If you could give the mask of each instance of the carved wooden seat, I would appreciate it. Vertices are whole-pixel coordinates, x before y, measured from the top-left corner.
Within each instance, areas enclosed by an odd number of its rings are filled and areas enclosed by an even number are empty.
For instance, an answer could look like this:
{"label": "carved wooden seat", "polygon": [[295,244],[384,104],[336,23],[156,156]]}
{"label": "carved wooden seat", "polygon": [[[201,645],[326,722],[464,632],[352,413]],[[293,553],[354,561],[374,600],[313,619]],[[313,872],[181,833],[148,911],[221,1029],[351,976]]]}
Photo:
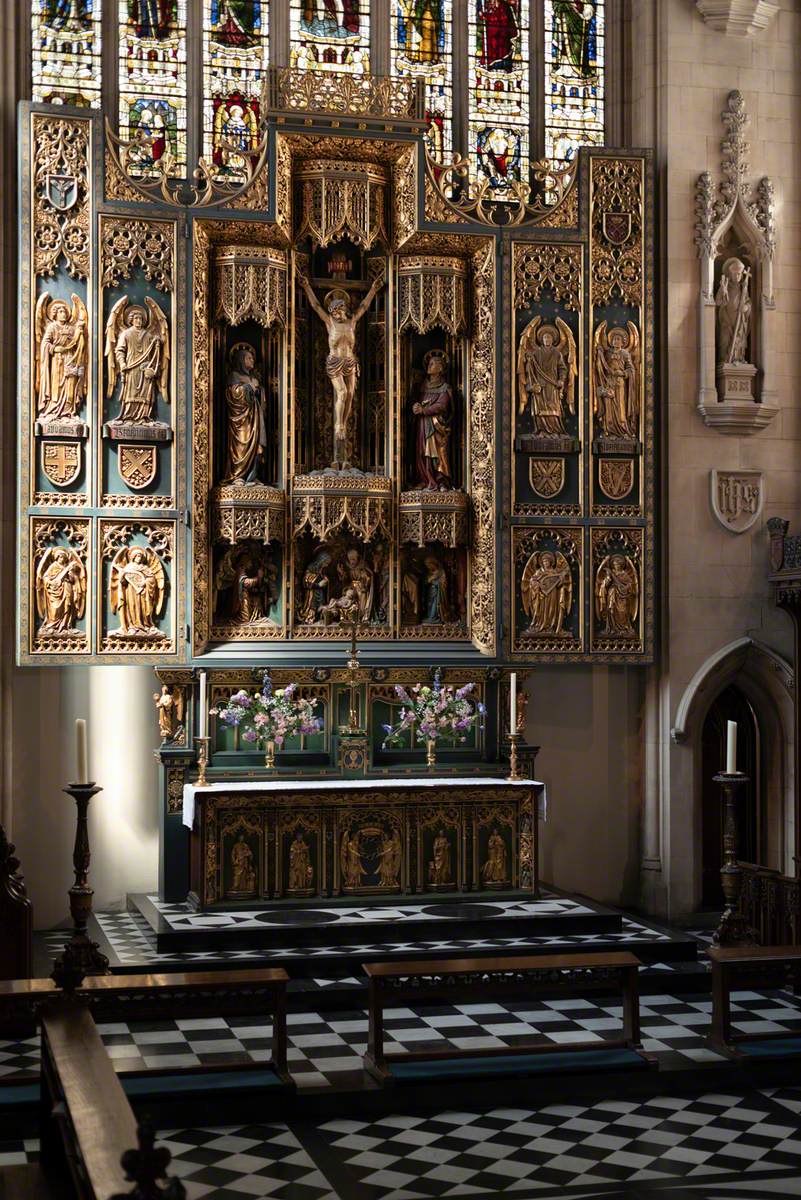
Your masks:
{"label": "carved wooden seat", "polygon": [[731,1012],[731,994],[733,990],[759,988],[785,988],[790,982],[797,990],[801,977],[801,946],[742,946],[728,947],[710,946],[707,951],[712,966],[712,1021],[710,1039],[715,1045],[738,1057],[745,1055],[767,1053],[773,1050],[777,1053],[793,1053],[793,1048],[789,1043],[798,1042],[795,1052],[801,1054],[801,1037],[796,1037],[785,1030],[760,1033],[741,1033],[733,1030]]}
{"label": "carved wooden seat", "polygon": [[[545,1052],[611,1052],[635,1048],[640,1042],[638,972],[641,961],[629,952],[592,952],[545,956],[537,955],[475,959],[459,958],[446,960],[367,963],[362,966],[369,979],[369,1016],[368,1047],[364,1059],[366,1069],[383,1083],[392,1082],[393,1066],[443,1062],[447,1060],[471,1060],[471,1069],[480,1070],[480,1060],[522,1059]],[[471,1001],[525,999],[544,994],[576,997],[608,992],[620,991],[623,1001],[623,1023],[620,1037],[557,1046],[543,1038],[506,1048],[427,1050],[390,1054],[384,1052],[384,1010],[407,1004],[425,1002],[453,1003],[468,996]]]}

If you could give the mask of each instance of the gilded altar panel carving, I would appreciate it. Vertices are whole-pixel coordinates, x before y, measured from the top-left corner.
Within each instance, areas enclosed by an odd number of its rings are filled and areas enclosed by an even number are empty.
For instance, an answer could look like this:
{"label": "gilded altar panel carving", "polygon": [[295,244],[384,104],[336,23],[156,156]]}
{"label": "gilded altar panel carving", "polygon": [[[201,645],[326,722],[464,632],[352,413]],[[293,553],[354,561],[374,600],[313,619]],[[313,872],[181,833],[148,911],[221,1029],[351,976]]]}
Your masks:
{"label": "gilded altar panel carving", "polygon": [[511,530],[514,565],[514,592],[511,601],[512,653],[518,656],[544,655],[553,661],[563,661],[584,651],[583,612],[583,560],[584,532],[582,528],[565,526],[535,527],[516,526]]}
{"label": "gilded altar panel carving", "polygon": [[263,819],[260,815],[243,812],[231,812],[225,814],[220,823],[219,833],[220,857],[218,883],[220,896],[227,900],[238,901],[255,898],[266,891],[265,866],[263,851]]}
{"label": "gilded altar panel carving", "polygon": [[393,224],[394,246],[396,250],[400,249],[417,229],[418,186],[418,149],[416,145],[411,145],[399,156],[392,169],[393,181]]}
{"label": "gilded altar panel carving", "polygon": [[462,812],[458,806],[440,804],[433,806],[419,807],[416,813],[416,859],[418,890],[436,892],[462,890],[464,882],[465,828]]}
{"label": "gilded altar panel carving", "polygon": [[91,123],[88,119],[33,112],[31,116],[31,135],[34,148],[33,173],[33,273],[37,276],[53,276],[62,262],[71,278],[88,280],[90,263],[90,227],[92,167],[91,144]]}
{"label": "gilded altar panel carving", "polygon": [[31,564],[32,592],[27,607],[19,614],[30,654],[46,656],[51,661],[58,656],[70,657],[90,652],[91,577],[91,522],[87,519],[71,518],[31,517],[29,560]]}
{"label": "gilded altar panel carving", "polygon": [[503,802],[485,805],[477,805],[472,812],[472,832],[473,884],[476,891],[501,890],[519,887],[520,867],[517,833],[517,812],[515,806]]}
{"label": "gilded altar panel carving", "polygon": [[643,247],[644,161],[639,158],[592,156],[590,160],[591,212],[591,285],[593,306],[605,305],[616,299],[625,305],[638,306],[642,303],[643,268],[642,255]]}
{"label": "gilded altar panel carving", "polygon": [[279,809],[276,818],[276,850],[275,891],[277,895],[300,898],[318,894],[323,890],[327,873],[325,861],[325,836],[322,814],[319,810],[305,807],[293,807],[289,809]]}
{"label": "gilded altar panel carving", "polygon": [[495,336],[496,295],[495,280],[495,247],[492,241],[473,254],[473,336],[470,346],[470,413],[471,431],[470,454],[470,493],[473,507],[472,554],[471,631],[473,643],[484,654],[494,654],[496,646],[496,547],[495,402],[496,391]]}
{"label": "gilded altar panel carving", "polygon": [[403,810],[389,807],[361,807],[352,809],[348,808],[336,812],[334,826],[335,861],[334,866],[334,894],[394,894],[404,890],[408,874],[407,842]]}
{"label": "gilded altar panel carving", "polygon": [[591,645],[593,650],[610,655],[635,653],[643,649],[644,604],[649,600],[643,594],[643,560],[644,530],[640,528],[607,528],[594,528],[591,533],[592,606],[591,611]]}
{"label": "gilded altar panel carving", "polygon": [[138,519],[101,519],[98,524],[99,575],[103,591],[98,597],[97,628],[99,652],[143,657],[149,660],[160,655],[176,653],[175,605],[176,599],[175,523],[171,521]]}

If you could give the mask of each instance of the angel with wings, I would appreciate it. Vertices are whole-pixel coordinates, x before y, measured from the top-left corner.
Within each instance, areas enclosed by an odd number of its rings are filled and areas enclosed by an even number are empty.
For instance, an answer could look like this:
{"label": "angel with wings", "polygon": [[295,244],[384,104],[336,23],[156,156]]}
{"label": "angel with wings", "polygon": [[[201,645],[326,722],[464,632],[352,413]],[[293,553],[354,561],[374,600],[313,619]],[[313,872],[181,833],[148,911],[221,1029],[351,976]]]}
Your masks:
{"label": "angel with wings", "polygon": [[72,293],[71,304],[61,299],[52,299],[45,291],[36,303],[35,322],[36,353],[35,360],[35,387],[37,399],[37,414],[40,419],[77,421],[87,388],[88,342],[88,319],[86,307],[80,297]]}
{"label": "angel with wings", "polygon": [[120,405],[119,422],[139,424],[153,422],[158,394],[168,401],[170,346],[167,318],[152,297],[145,297],[144,307],[137,304],[129,305],[128,297],[123,297],[113,306],[106,325],[105,355],[107,364],[107,396],[112,397],[118,380],[122,380],[119,398]]}
{"label": "angel with wings", "polygon": [[87,588],[87,580],[85,567],[78,555],[73,549],[50,547],[45,552],[37,567],[36,578],[36,598],[37,612],[42,621],[39,634],[65,634],[75,629],[76,622],[84,616]]}
{"label": "angel with wings", "polygon": [[151,548],[139,546],[121,547],[112,561],[109,584],[109,595],[112,612],[119,616],[121,634],[133,637],[160,635],[160,631],[155,623],[163,608],[166,583],[164,568],[159,558]]}
{"label": "angel with wings", "polygon": [[596,574],[595,591],[596,617],[601,622],[603,635],[611,637],[634,638],[638,635],[636,625],[639,608],[639,582],[636,568],[628,557],[618,552],[603,558]]}
{"label": "angel with wings", "polygon": [[603,321],[597,328],[594,339],[594,373],[595,379],[594,414],[605,437],[634,439],[638,437],[640,408],[638,383],[640,350],[638,329],[630,320],[624,328],[617,326],[607,329],[607,322]]}
{"label": "angel with wings", "polygon": [[564,320],[557,316],[555,324],[542,324],[542,316],[536,316],[522,333],[518,355],[518,410],[521,415],[529,405],[536,433],[543,436],[569,436],[565,423],[566,416],[575,414],[575,385],[578,373],[575,341],[571,330]]}
{"label": "angel with wings", "polygon": [[570,567],[563,553],[559,551],[542,550],[532,554],[524,569],[521,584],[522,605],[529,622],[528,633],[540,636],[570,637],[570,632],[563,628],[564,621],[571,611],[573,602],[573,591]]}
{"label": "angel with wings", "polygon": [[175,738],[179,728],[183,725],[184,715],[184,688],[177,687],[173,692],[167,684],[163,684],[160,693],[153,694],[159,725],[159,730],[163,741],[169,741]]}

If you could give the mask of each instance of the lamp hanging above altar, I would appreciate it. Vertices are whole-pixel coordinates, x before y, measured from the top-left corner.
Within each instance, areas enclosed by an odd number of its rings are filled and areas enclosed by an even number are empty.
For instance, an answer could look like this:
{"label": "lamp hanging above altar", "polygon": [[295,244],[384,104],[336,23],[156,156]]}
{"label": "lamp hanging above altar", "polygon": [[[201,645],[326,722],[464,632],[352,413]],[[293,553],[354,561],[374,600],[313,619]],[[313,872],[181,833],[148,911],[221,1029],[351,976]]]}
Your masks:
{"label": "lamp hanging above altar", "polygon": [[379,240],[388,245],[385,219],[386,201],[389,179],[387,168],[377,163],[322,159],[314,159],[300,163],[295,174],[299,191],[297,211],[302,214],[297,239],[309,236],[316,245],[323,247],[346,237],[368,252]]}
{"label": "lamp hanging above altar", "polygon": [[215,256],[216,317],[236,326],[251,318],[266,328],[274,324],[284,327],[286,322],[287,264],[285,252],[277,248],[261,246],[230,245],[217,248]]}
{"label": "lamp hanging above altar", "polygon": [[399,331],[403,332],[408,326],[422,335],[438,326],[455,338],[467,331],[466,287],[468,274],[467,264],[457,257],[437,255],[412,255],[399,261]]}

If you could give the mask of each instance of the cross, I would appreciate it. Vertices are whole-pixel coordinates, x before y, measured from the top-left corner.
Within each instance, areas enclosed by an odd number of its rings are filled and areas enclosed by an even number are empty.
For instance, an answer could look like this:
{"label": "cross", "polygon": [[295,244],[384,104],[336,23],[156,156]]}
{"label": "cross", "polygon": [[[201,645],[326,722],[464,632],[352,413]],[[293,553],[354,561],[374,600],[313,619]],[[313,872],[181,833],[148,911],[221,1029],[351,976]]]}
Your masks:
{"label": "cross", "polygon": [[75,457],[75,446],[59,444],[47,446],[45,450],[45,459],[47,464],[51,469],[56,468],[50,475],[54,482],[63,483],[70,479],[75,469],[76,464]]}

